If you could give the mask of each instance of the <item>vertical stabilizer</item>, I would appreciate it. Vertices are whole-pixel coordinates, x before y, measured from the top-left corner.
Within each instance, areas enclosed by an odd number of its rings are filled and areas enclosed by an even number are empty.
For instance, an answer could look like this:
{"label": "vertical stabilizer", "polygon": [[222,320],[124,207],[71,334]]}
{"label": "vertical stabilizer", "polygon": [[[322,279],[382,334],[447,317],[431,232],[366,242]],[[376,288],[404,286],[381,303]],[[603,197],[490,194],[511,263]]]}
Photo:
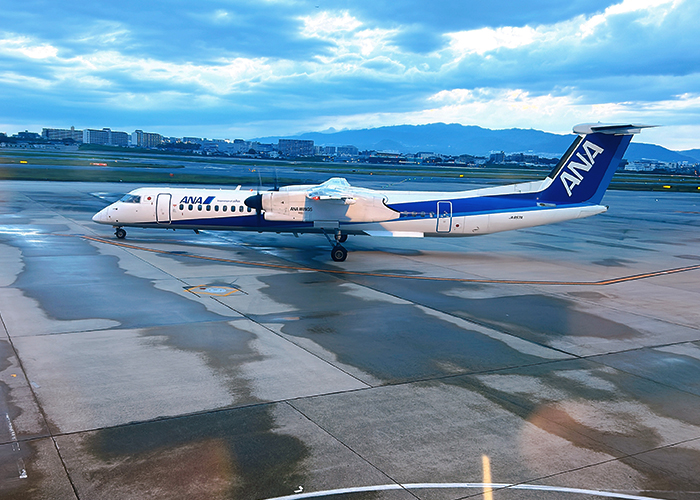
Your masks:
{"label": "vertical stabilizer", "polygon": [[537,197],[538,201],[560,205],[583,203],[599,204],[631,140],[632,136],[648,126],[640,125],[581,124],[574,127],[574,132],[580,134],[549,176],[553,180]]}

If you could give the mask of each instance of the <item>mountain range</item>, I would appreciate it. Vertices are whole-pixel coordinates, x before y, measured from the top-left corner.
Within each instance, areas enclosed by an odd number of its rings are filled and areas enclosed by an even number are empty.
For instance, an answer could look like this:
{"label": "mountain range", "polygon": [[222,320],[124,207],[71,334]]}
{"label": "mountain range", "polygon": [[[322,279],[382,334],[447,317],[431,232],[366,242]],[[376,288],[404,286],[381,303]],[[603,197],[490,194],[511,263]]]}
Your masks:
{"label": "mountain range", "polygon": [[[394,151],[402,153],[432,152],[437,154],[486,156],[495,151],[503,151],[507,153],[527,153],[545,157],[559,157],[564,153],[573,140],[574,134],[561,135],[530,129],[514,129],[495,130],[474,126],[455,124],[434,123],[425,125],[402,125],[356,130],[336,131],[332,129],[322,132],[310,132],[291,137],[266,137],[254,139],[264,143],[275,142],[281,138],[309,140],[320,146],[341,146],[352,145],[361,150]],[[656,145],[632,142],[625,156],[628,160],[651,159],[667,162],[680,162],[685,161],[696,163],[700,161],[700,150],[674,151]]]}

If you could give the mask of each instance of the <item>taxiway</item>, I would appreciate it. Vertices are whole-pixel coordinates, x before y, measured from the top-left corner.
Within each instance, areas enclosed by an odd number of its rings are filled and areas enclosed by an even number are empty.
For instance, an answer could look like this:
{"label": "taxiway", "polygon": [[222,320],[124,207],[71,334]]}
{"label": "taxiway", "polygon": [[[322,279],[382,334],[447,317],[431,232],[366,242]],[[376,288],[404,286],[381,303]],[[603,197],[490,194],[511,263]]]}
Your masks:
{"label": "taxiway", "polygon": [[177,498],[296,499],[319,497],[448,500],[472,497],[488,499],[700,498],[700,197],[694,193],[608,192],[609,212],[585,220],[473,238],[409,240],[351,237],[346,245],[351,252],[347,262],[331,263],[323,237],[130,229],[126,240],[115,240],[111,228],[91,223],[92,214],[135,185],[6,181],[0,185],[0,497],[8,499]]}

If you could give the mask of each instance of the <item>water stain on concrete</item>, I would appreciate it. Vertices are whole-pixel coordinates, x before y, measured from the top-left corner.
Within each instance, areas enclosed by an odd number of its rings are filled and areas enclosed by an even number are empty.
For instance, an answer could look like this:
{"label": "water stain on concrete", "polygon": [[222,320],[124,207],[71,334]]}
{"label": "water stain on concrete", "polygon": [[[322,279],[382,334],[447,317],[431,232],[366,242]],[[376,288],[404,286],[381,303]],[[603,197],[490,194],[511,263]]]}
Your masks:
{"label": "water stain on concrete", "polygon": [[636,262],[634,261],[625,259],[613,258],[607,258],[599,260],[595,261],[592,261],[593,264],[606,267],[627,267],[627,264],[632,264]]}
{"label": "water stain on concrete", "polygon": [[[500,389],[478,375],[446,379],[445,383],[456,385],[478,393],[495,404],[543,430],[566,440],[577,446],[596,452],[607,454],[638,471],[646,477],[646,487],[652,496],[659,491],[697,491],[700,487],[700,477],[678,476],[665,465],[681,463],[700,463],[700,451],[687,449],[667,450],[665,454],[644,453],[648,450],[661,449],[667,444],[661,432],[669,432],[666,428],[656,428],[645,424],[644,418],[627,412],[627,402],[644,401],[656,414],[673,419],[688,420],[697,425],[700,399],[696,398],[688,402],[693,409],[679,409],[678,405],[669,407],[665,403],[676,400],[678,395],[670,395],[668,389],[651,381],[600,367],[584,360],[572,360],[543,365],[505,370],[494,375],[534,377],[550,391],[551,397],[540,399],[527,393],[505,388]],[[616,387],[613,391],[597,389],[588,384],[577,383],[574,377],[566,376],[567,372],[583,370],[595,377],[606,380]],[[584,419],[589,425],[570,413],[581,405],[593,418]],[[604,408],[611,409],[617,406],[621,409],[612,417],[606,416]],[[612,418],[616,427],[609,429],[607,421]]]}
{"label": "water stain on concrete", "polygon": [[[288,274],[260,279],[270,285],[262,291],[276,301],[290,304],[306,312],[295,320],[286,322],[282,328],[282,333],[311,340],[336,355],[339,362],[356,367],[386,382],[395,382],[452,374],[459,370],[463,373],[541,362],[542,358],[528,355],[511,348],[504,343],[477,332],[462,328],[452,322],[443,321],[411,304],[394,303],[376,300],[362,300],[357,290],[341,286],[342,280],[321,276],[319,280],[310,279],[308,274]],[[273,323],[279,316],[258,315],[253,318],[260,323]]]}
{"label": "water stain on concrete", "polygon": [[246,408],[214,412],[113,428],[97,431],[86,440],[86,447],[101,463],[90,474],[89,484],[108,498],[110,488],[122,488],[113,481],[130,483],[135,491],[161,491],[164,498],[230,498],[255,500],[289,494],[305,481],[301,463],[309,452],[303,443],[296,438],[276,433],[272,404]]}
{"label": "water stain on concrete", "polygon": [[[364,283],[373,288],[428,307],[510,333],[534,342],[547,345],[553,340],[568,336],[590,337],[612,339],[628,339],[640,336],[638,331],[625,325],[578,309],[576,303],[561,297],[557,297],[540,294],[517,294],[516,288],[492,285],[493,290],[499,290],[501,295],[493,297],[483,297],[467,298],[465,293],[455,293],[455,285],[450,283],[426,281],[415,287],[405,287],[390,280],[367,277],[353,278],[353,282]],[[471,290],[471,284],[464,284],[459,288]]]}
{"label": "water stain on concrete", "polygon": [[155,338],[160,344],[183,351],[196,353],[214,372],[224,379],[234,401],[238,403],[250,404],[258,401],[253,395],[246,381],[242,377],[238,367],[251,362],[260,361],[264,358],[249,347],[250,342],[256,338],[252,333],[238,329],[226,322],[211,322],[199,323],[192,325],[172,325],[143,329],[140,334],[145,338]]}
{"label": "water stain on concrete", "polygon": [[119,268],[117,257],[99,254],[98,250],[79,238],[66,238],[60,239],[47,234],[28,243],[24,237],[9,242],[22,250],[25,266],[13,286],[22,290],[24,294],[36,300],[50,318],[60,320],[70,320],[96,317],[117,320],[124,328],[145,327],[162,324],[187,323],[217,320],[222,318],[206,310],[205,306],[172,293],[156,290],[150,281],[132,276]]}
{"label": "water stain on concrete", "polygon": [[571,292],[567,292],[567,295],[574,297],[578,297],[591,300],[602,300],[608,297],[604,294],[599,292],[587,291],[573,291]]}

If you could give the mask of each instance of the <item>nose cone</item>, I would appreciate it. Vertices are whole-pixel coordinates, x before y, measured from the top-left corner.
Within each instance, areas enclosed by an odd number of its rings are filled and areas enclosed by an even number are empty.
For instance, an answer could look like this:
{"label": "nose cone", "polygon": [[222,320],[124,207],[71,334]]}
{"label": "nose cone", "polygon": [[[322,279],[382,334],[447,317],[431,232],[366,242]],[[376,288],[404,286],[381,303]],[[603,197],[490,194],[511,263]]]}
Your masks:
{"label": "nose cone", "polygon": [[102,223],[106,222],[107,216],[106,211],[107,213],[107,209],[106,208],[96,213],[91,219],[95,222]]}

